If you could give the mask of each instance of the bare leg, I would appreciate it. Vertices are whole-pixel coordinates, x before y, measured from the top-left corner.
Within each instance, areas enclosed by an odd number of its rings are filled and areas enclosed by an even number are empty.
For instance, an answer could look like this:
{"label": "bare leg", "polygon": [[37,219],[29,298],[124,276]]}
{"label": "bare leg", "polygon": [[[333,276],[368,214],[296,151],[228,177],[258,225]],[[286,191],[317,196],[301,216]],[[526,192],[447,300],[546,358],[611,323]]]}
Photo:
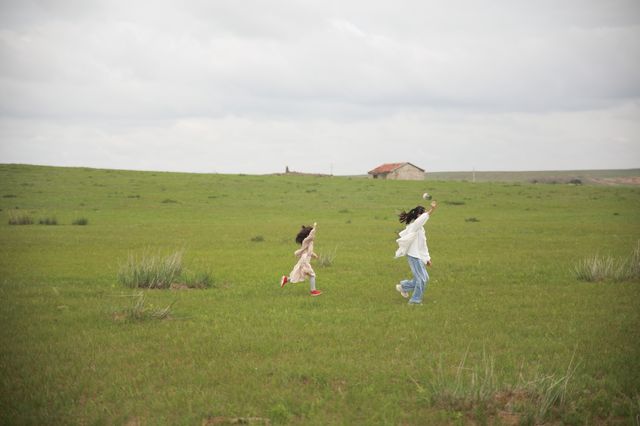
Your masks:
{"label": "bare leg", "polygon": [[309,276],[310,286],[310,291],[312,291],[316,290],[315,280],[315,276]]}

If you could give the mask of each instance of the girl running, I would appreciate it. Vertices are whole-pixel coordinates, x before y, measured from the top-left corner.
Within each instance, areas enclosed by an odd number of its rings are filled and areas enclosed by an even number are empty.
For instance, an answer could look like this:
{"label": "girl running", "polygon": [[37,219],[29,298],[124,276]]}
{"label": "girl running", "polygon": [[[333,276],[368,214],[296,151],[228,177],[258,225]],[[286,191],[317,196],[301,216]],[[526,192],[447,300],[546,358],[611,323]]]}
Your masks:
{"label": "girl running", "polygon": [[396,240],[399,246],[394,257],[398,258],[403,256],[407,257],[413,276],[413,280],[404,280],[396,285],[396,290],[405,298],[409,298],[409,292],[414,291],[408,304],[421,304],[422,302],[424,291],[430,278],[424,265],[431,266],[431,260],[428,249],[424,227],[426,222],[436,209],[437,203],[432,200],[430,210],[426,211],[423,206],[418,206],[407,213],[403,211],[399,216],[399,221],[407,225],[405,229],[399,233],[400,238]]}
{"label": "girl running", "polygon": [[293,252],[299,259],[289,276],[282,276],[280,284],[282,289],[288,282],[294,283],[303,282],[308,276],[310,283],[310,292],[311,296],[317,296],[323,293],[316,289],[315,280],[315,273],[310,263],[312,258],[319,258],[314,252],[314,242],[317,226],[315,222],[312,227],[303,225],[296,237],[296,243],[301,244],[301,248]]}

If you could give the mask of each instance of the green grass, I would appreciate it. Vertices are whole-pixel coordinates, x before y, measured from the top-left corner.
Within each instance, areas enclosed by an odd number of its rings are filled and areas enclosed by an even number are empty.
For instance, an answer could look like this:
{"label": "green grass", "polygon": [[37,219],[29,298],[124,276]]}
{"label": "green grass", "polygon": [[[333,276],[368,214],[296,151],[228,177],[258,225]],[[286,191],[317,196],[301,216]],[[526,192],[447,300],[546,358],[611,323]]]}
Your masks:
{"label": "green grass", "polygon": [[[0,298],[0,424],[212,424],[220,419],[301,425],[364,424],[633,424],[640,413],[640,284],[637,280],[588,282],[576,279],[575,264],[594,255],[627,258],[640,238],[640,188],[613,186],[439,181],[399,182],[336,177],[211,175],[0,165],[0,193],[13,196],[0,198]],[[411,273],[405,259],[393,260],[400,225],[395,214],[419,204],[426,188],[441,205],[426,227],[433,261],[424,306],[408,306],[393,286]],[[143,291],[143,302],[118,280],[118,272],[131,253],[170,253],[184,249],[183,262],[191,271],[205,271],[214,284],[204,289]],[[278,280],[294,266],[295,236],[302,224],[319,223],[315,252],[328,255],[339,247],[329,267],[315,266],[321,297],[309,298],[307,283],[279,287]],[[15,210],[36,219],[55,211],[59,226],[10,226],[9,216]],[[125,312],[160,312],[169,307],[165,319],[142,315],[146,320],[122,320]],[[81,216],[90,226],[68,226]]]}

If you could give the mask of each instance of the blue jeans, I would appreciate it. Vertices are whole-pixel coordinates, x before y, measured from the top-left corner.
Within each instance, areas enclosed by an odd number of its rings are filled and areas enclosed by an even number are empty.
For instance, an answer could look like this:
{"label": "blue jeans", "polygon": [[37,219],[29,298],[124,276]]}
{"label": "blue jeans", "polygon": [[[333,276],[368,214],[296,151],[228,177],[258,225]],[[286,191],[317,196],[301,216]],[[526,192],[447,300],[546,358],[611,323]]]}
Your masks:
{"label": "blue jeans", "polygon": [[406,256],[414,278],[411,280],[404,280],[400,282],[401,286],[404,291],[408,292],[413,290],[413,293],[409,303],[422,303],[423,295],[428,283],[429,279],[425,264],[420,259],[410,256]]}

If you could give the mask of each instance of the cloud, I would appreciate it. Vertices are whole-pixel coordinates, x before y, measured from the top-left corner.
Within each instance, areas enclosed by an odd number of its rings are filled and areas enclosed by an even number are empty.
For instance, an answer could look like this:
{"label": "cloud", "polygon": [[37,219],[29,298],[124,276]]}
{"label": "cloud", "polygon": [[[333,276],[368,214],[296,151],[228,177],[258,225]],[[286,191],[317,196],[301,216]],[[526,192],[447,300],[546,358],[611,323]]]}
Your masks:
{"label": "cloud", "polygon": [[[213,2],[203,0],[146,2],[58,0],[41,1],[3,2],[0,17],[0,139],[3,157],[10,161],[45,162],[57,157],[52,146],[64,147],[65,163],[135,168],[266,172],[295,162],[313,170],[326,170],[331,163],[351,174],[384,161],[438,158],[438,170],[467,168],[482,157],[487,168],[538,168],[545,165],[566,168],[598,163],[575,154],[580,143],[605,167],[634,165],[640,157],[638,128],[619,118],[621,111],[637,120],[640,84],[640,5],[634,0],[541,2],[497,1],[489,4],[465,0],[446,2],[400,0],[396,2],[333,1]],[[547,152],[556,152],[557,161],[528,148],[542,144]],[[357,158],[357,166],[343,162],[342,157]]]}

